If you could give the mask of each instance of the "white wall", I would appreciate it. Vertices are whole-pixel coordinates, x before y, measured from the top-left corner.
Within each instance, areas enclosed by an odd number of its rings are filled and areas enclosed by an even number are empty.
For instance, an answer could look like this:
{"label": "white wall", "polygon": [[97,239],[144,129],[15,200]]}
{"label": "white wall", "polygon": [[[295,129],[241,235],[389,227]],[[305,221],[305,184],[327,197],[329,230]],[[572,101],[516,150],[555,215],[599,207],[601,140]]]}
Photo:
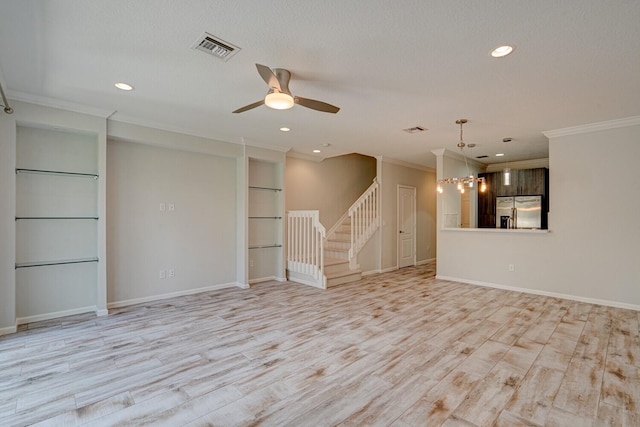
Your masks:
{"label": "white wall", "polygon": [[[106,149],[106,118],[102,117],[22,102],[13,101],[14,114],[10,115],[2,113],[0,117],[0,195],[2,199],[0,206],[0,334],[12,332],[16,326],[15,257],[15,199],[16,125],[52,128],[57,128],[94,134],[98,140],[98,172],[100,176],[98,192],[98,215],[100,219],[98,225],[98,257],[102,260],[106,260],[105,227],[105,203]],[[96,314],[106,314],[106,263],[100,261],[97,272],[98,276],[96,294]]]}
{"label": "white wall", "polygon": [[15,275],[15,174],[16,148],[16,129],[15,116],[0,112],[0,200],[3,200],[0,204],[0,334],[15,332],[16,324]]}
{"label": "white wall", "polygon": [[[167,294],[184,293],[204,288],[236,283],[236,159],[109,139],[107,154],[108,176],[107,199],[108,238],[107,242],[109,262],[108,277],[108,301],[111,306],[134,300],[143,300]],[[168,273],[166,278],[160,279],[160,269]],[[168,269],[175,269],[175,277],[169,277]],[[160,203],[165,203],[165,211],[160,211]],[[175,211],[170,211],[171,205],[175,206]]]}
{"label": "white wall", "polygon": [[[503,230],[438,231],[438,276],[474,283],[516,288],[535,293],[563,295],[581,300],[640,309],[640,268],[639,257],[640,227],[637,222],[640,209],[640,181],[637,177],[638,161],[640,157],[640,117],[632,125],[611,129],[591,126],[549,133],[550,195],[549,233],[522,233]],[[513,264],[515,271],[508,272],[508,264]]]}
{"label": "white wall", "polygon": [[[271,280],[285,281],[284,240],[284,197],[283,192],[284,170],[284,162],[272,162],[249,158],[249,186],[281,190],[277,191],[258,189],[249,189],[248,214],[250,218],[248,222],[249,251],[249,283],[256,283]],[[258,219],[254,217],[279,217],[279,219]],[[256,248],[256,246],[270,246],[279,245],[281,247]]]}

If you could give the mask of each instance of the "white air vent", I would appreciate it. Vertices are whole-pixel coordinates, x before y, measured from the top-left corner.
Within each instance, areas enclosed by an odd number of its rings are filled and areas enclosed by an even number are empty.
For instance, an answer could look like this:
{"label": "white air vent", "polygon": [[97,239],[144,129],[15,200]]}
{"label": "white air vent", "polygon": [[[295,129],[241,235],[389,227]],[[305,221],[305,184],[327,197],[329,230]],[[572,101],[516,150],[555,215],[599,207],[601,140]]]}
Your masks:
{"label": "white air vent", "polygon": [[426,127],[418,126],[417,126],[405,129],[402,130],[410,134],[422,132],[428,130]]}
{"label": "white air vent", "polygon": [[226,62],[227,61],[240,50],[240,48],[222,40],[208,33],[204,32],[193,44],[191,48],[205,52],[213,56]]}

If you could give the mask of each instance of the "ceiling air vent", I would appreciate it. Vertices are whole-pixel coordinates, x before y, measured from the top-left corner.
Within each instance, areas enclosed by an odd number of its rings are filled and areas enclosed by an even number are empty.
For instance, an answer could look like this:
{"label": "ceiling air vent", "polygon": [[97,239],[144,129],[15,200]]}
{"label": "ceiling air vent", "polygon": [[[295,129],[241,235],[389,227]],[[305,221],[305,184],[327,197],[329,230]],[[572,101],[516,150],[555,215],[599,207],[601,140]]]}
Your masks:
{"label": "ceiling air vent", "polygon": [[428,130],[426,127],[418,126],[413,127],[404,129],[402,130],[406,132],[412,134],[422,132]]}
{"label": "ceiling air vent", "polygon": [[489,156],[485,155],[479,155],[481,156],[476,156],[477,159],[487,158]]}
{"label": "ceiling air vent", "polygon": [[222,40],[206,32],[205,32],[193,43],[192,48],[198,50],[205,52],[213,56],[226,62],[241,49],[240,48]]}

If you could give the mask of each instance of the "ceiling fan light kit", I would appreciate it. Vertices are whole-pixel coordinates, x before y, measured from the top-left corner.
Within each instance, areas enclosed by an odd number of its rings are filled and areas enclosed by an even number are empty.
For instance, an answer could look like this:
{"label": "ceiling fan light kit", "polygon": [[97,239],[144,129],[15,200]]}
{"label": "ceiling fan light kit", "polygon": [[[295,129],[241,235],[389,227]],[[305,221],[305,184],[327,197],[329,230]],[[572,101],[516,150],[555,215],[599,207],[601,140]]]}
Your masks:
{"label": "ceiling fan light kit", "polygon": [[340,110],[340,108],[324,102],[292,95],[288,87],[289,82],[292,74],[286,69],[277,68],[273,70],[264,65],[256,64],[257,71],[270,88],[264,99],[245,106],[233,111],[233,113],[241,113],[263,105],[276,109],[282,110],[291,108],[296,104],[318,111],[335,114]]}
{"label": "ceiling fan light kit", "polygon": [[264,101],[265,105],[271,108],[280,110],[289,109],[293,107],[295,103],[293,97],[287,93],[275,92],[275,91],[267,94]]}

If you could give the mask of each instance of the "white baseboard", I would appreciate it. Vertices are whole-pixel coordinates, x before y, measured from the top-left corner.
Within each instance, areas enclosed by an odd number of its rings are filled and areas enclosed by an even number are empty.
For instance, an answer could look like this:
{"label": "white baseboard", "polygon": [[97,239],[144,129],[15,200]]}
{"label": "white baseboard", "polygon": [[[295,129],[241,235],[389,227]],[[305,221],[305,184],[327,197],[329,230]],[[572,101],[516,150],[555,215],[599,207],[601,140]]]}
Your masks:
{"label": "white baseboard", "polygon": [[84,307],[73,309],[41,314],[31,316],[21,317],[16,318],[16,324],[19,325],[41,321],[47,320],[79,314],[82,314],[91,312],[95,313],[98,309],[94,306],[90,306],[88,307]]}
{"label": "white baseboard", "polygon": [[326,282],[326,278],[324,275],[320,281],[319,281],[312,275],[294,272],[287,269],[288,273],[288,281],[291,282],[298,283],[314,287],[320,289],[327,289]]}
{"label": "white baseboard", "polygon": [[258,278],[249,280],[249,285],[253,284],[265,282],[270,281],[274,281],[285,282],[286,280],[285,278],[273,276],[268,276],[270,277]]}
{"label": "white baseboard", "polygon": [[398,266],[393,266],[395,267],[391,267],[384,269],[381,270],[380,273],[386,273],[398,270],[399,269]]}
{"label": "white baseboard", "polygon": [[305,285],[311,286],[320,289],[327,290],[326,286],[322,286],[322,285],[315,282],[306,280],[299,278],[290,278],[290,281],[295,283],[299,283]]}
{"label": "white baseboard", "polygon": [[375,274],[380,274],[381,272],[381,270],[377,269],[373,270],[371,270],[364,272],[361,273],[363,277]]}
{"label": "white baseboard", "polygon": [[0,328],[0,336],[5,335],[12,334],[17,332],[17,326],[9,326],[11,327],[6,327]]}
{"label": "white baseboard", "polygon": [[431,262],[435,262],[436,260],[436,258],[431,258],[433,259],[429,259],[416,262],[416,266],[423,265]]}
{"label": "white baseboard", "polygon": [[231,283],[221,284],[211,286],[168,293],[155,295],[127,300],[107,303],[107,309],[118,308],[143,303],[151,302],[170,298],[195,294],[205,292],[229,288],[232,287],[242,287],[246,286],[235,282]]}
{"label": "white baseboard", "polygon": [[581,302],[618,308],[640,311],[640,305],[637,305],[612,301],[579,296],[533,289],[516,287],[485,282],[451,277],[446,276],[436,275],[436,279],[452,281],[479,286],[494,288],[525,293],[529,294],[545,296]]}
{"label": "white baseboard", "polygon": [[236,287],[243,289],[248,289],[250,288],[250,284],[246,284],[238,282],[237,282],[233,285]]}
{"label": "white baseboard", "polygon": [[108,314],[108,309],[98,309],[96,308],[95,312],[97,317],[107,316]]}
{"label": "white baseboard", "polygon": [[325,280],[323,280],[323,283],[319,283],[312,278],[307,279],[305,275],[298,275],[290,272],[289,280],[290,282],[299,283],[305,285],[314,287],[320,289],[327,289]]}

